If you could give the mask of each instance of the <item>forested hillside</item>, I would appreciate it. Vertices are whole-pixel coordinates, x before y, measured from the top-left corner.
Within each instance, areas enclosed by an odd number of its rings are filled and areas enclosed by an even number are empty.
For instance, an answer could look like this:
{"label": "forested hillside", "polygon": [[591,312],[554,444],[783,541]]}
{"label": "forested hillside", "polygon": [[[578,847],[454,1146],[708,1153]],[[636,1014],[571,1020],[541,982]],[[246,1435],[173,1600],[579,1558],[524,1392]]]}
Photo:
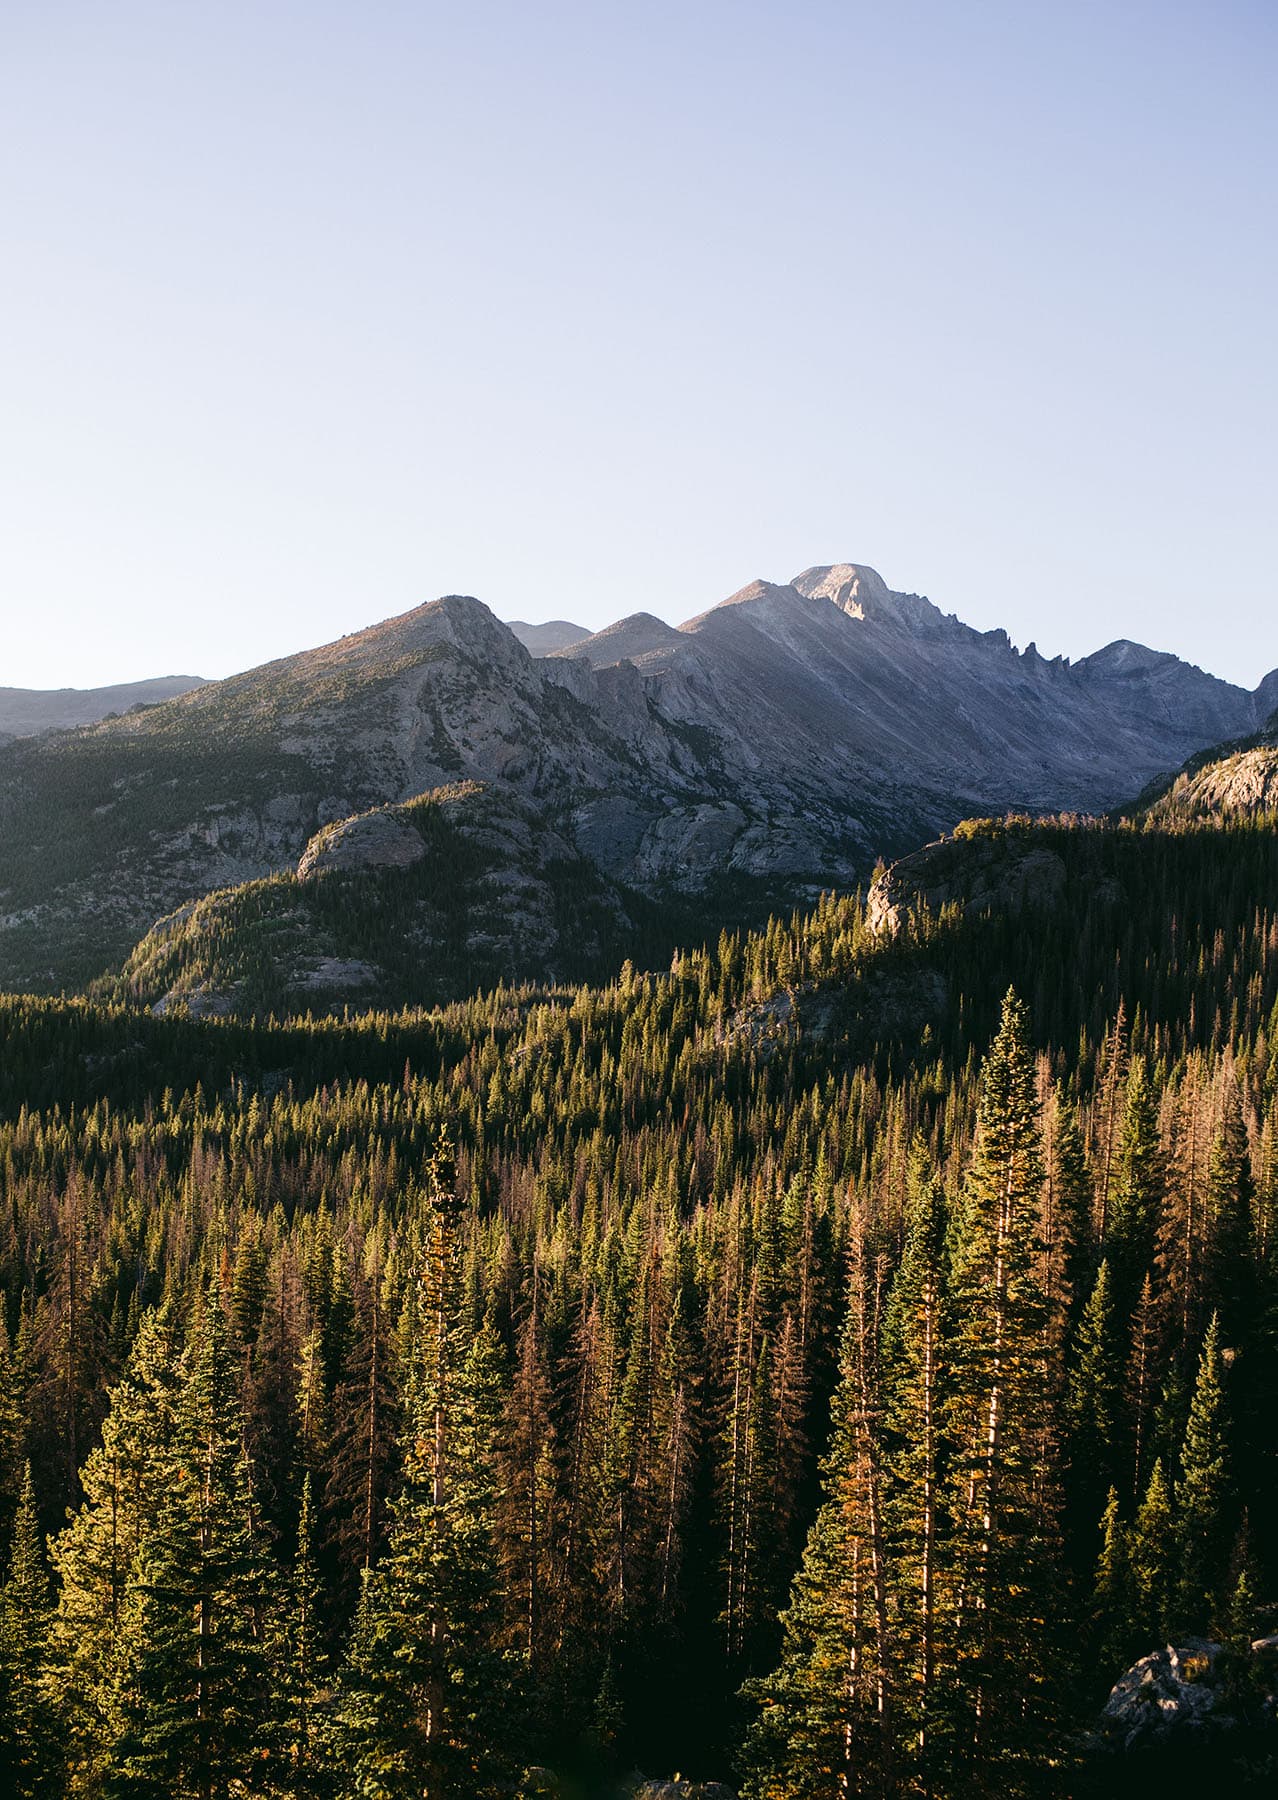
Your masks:
{"label": "forested hillside", "polygon": [[1113,1680],[1168,1635],[1212,1634],[1231,1657],[1240,1726],[1206,1766],[1218,1792],[1269,1791],[1275,1768],[1256,1656],[1278,1589],[1278,1103],[1278,838],[1263,820],[1167,828],[1011,821],[962,833],[940,895],[916,868],[869,906],[850,895],[599,987],[505,988],[437,1010],[251,1023],[28,998],[0,1001],[0,1283],[0,1502],[8,1572],[0,1607],[0,1754],[20,1795],[506,1795],[533,1765],[556,1771],[564,1793],[604,1794],[626,1769],[732,1779],[753,1800],[1131,1792],[1134,1760],[1091,1729]]}

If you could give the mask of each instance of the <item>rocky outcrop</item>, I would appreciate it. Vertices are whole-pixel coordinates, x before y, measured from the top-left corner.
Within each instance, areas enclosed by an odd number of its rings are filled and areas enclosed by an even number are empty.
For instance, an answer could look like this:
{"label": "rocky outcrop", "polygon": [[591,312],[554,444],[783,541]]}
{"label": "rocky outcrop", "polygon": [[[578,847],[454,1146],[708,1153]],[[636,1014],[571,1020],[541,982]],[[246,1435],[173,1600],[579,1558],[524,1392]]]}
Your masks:
{"label": "rocky outcrop", "polygon": [[[671,1780],[647,1780],[636,1776],[624,1777],[607,1791],[618,1800],[736,1800],[735,1791],[717,1781],[691,1781],[677,1775]],[[549,1800],[565,1800],[570,1787],[553,1770],[538,1766],[527,1770],[519,1790],[520,1800],[533,1800],[534,1796]],[[575,1794],[579,1791],[574,1783],[570,1790]]]}
{"label": "rocky outcrop", "polygon": [[980,821],[879,871],[867,894],[867,921],[873,932],[894,934],[902,928],[909,914],[925,911],[936,917],[946,907],[957,907],[961,914],[1016,913],[1028,908],[1045,909],[1059,903],[1065,891],[1067,872],[1063,859],[1033,835],[997,821]]}
{"label": "rocky outcrop", "polygon": [[634,1791],[632,1800],[736,1800],[735,1792],[717,1781],[700,1782],[685,1780],[677,1777],[670,1781],[658,1780],[643,1781]]}
{"label": "rocky outcrop", "polygon": [[296,873],[239,885],[180,908],[145,934],[119,973],[92,984],[94,997],[198,1015],[324,1012],[344,1005],[435,1004],[502,981],[604,978],[616,970],[633,927],[622,896],[603,882],[570,843],[542,825],[537,814],[476,783],[463,783],[325,827],[310,844]]}
{"label": "rocky outcrop", "polygon": [[1111,1753],[1195,1753],[1215,1742],[1245,1732],[1273,1732],[1278,1701],[1278,1638],[1255,1639],[1248,1654],[1229,1653],[1218,1643],[1196,1637],[1153,1651],[1121,1676],[1110,1693],[1100,1717],[1100,1737]]}
{"label": "rocky outcrop", "polygon": [[409,867],[425,858],[426,846],[419,832],[402,816],[391,810],[377,810],[326,827],[310,840],[297,865],[297,878],[303,881],[334,872]]}
{"label": "rocky outcrop", "polygon": [[1278,814],[1278,728],[1272,725],[1263,732],[1240,742],[1223,745],[1211,753],[1191,759],[1170,781],[1156,784],[1142,795],[1133,811],[1152,823],[1173,825],[1204,821],[1218,821]]}

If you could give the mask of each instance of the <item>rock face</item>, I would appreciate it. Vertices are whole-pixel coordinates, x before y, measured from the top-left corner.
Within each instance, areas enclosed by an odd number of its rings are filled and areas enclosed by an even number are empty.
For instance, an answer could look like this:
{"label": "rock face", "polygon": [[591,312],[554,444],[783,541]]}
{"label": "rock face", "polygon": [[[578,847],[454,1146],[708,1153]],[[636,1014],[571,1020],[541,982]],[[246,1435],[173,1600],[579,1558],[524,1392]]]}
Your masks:
{"label": "rock face", "polygon": [[962,914],[1019,912],[1027,908],[1049,908],[1064,895],[1067,873],[1063,860],[1053,850],[1001,822],[981,821],[977,827],[927,846],[876,874],[867,896],[867,918],[872,931],[894,933],[899,930],[910,912],[925,909],[935,916],[946,906],[957,906]]}
{"label": "rock face", "polygon": [[419,832],[398,813],[383,810],[366,813],[326,827],[309,841],[297,866],[298,880],[303,881],[336,871],[346,872],[377,868],[406,868],[422,860],[426,854],[426,846]]}
{"label": "rock face", "polygon": [[1135,812],[1151,821],[1163,824],[1183,824],[1198,820],[1216,821],[1278,813],[1278,725],[1273,720],[1263,732],[1190,760],[1171,781],[1157,784],[1139,800]]}
{"label": "rock face", "polygon": [[1278,1639],[1256,1639],[1249,1658],[1230,1657],[1218,1643],[1194,1637],[1179,1645],[1162,1647],[1139,1661],[1117,1681],[1102,1711],[1099,1730],[1108,1749],[1126,1754],[1154,1752],[1194,1753],[1243,1730],[1273,1732],[1278,1684]]}
{"label": "rock face", "polygon": [[1184,1645],[1164,1647],[1143,1658],[1114,1685],[1102,1713],[1102,1729],[1126,1751],[1169,1742],[1173,1737],[1200,1738],[1203,1734],[1231,1726],[1235,1722],[1220,1707],[1215,1672],[1221,1646],[1201,1639],[1189,1639]]}
{"label": "rock face", "polygon": [[[76,987],[120,961],[156,919],[194,897],[294,869],[388,866],[416,849],[395,820],[323,829],[468,779],[503,795],[525,823],[593,867],[596,876],[670,908],[711,889],[784,908],[864,877],[878,854],[899,855],[976,812],[1109,806],[1203,745],[1256,728],[1258,698],[1165,656],[1120,643],[1075,666],[1015,651],[1003,632],[977,633],[919,597],[893,592],[871,568],[843,564],[809,570],[785,586],[757,582],[678,629],[644,613],[550,655],[535,656],[476,599],[452,595],[333,643],[76,732],[0,745],[0,988]],[[1027,894],[1051,883],[1044,868],[1023,873]]]}
{"label": "rock face", "polygon": [[93,689],[64,689],[48,690],[0,688],[0,740],[36,735],[51,730],[64,730],[94,723],[112,714],[123,714],[135,707],[154,705],[204,685],[200,677],[172,676]]}
{"label": "rock face", "polygon": [[1011,810],[1105,810],[1198,748],[1261,725],[1265,696],[1234,687],[1172,657],[1121,640],[1076,664],[1015,649],[1004,631],[980,633],[918,596],[891,591],[877,572],[860,564],[809,568],[786,585],[756,582],[674,632],[654,619],[641,634],[633,620],[575,644],[566,654],[602,667],[621,656],[631,657],[651,683],[657,705],[667,717],[720,734],[738,767],[757,769],[761,782],[809,793],[819,807],[837,793],[879,844],[883,811],[948,822],[965,813]]}
{"label": "rock face", "polygon": [[464,783],[327,826],[310,841],[295,874],[277,875],[205,896],[160,920],[135,948],[120,973],[92,984],[93,996],[166,1013],[180,1007],[195,1016],[316,1012],[354,1005],[430,1005],[533,973],[546,981],[610,975],[621,957],[604,962],[605,951],[634,932],[622,899],[564,839],[541,826],[538,816],[475,783]]}

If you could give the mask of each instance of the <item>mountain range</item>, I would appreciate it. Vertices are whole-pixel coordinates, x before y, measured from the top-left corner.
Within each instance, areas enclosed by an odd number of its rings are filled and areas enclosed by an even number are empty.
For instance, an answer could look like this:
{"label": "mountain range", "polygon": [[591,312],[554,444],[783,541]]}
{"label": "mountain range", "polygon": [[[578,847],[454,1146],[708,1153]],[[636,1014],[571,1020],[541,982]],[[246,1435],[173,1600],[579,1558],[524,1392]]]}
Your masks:
{"label": "mountain range", "polygon": [[[641,613],[592,635],[569,623],[505,626],[476,599],[452,595],[332,643],[109,720],[0,745],[0,987],[66,990],[100,979],[150,1004],[197,996],[232,1005],[211,971],[231,921],[257,920],[251,967],[273,966],[278,996],[435,997],[443,964],[463,963],[484,979],[585,973],[591,959],[749,919],[867,877],[877,858],[911,850],[972,814],[1109,810],[1209,746],[1258,732],[1278,706],[1278,670],[1248,692],[1163,653],[1121,640],[1076,663],[1015,649],[1004,631],[979,632],[858,564],[811,568],[784,586],[758,581],[678,628]],[[408,985],[351,940],[357,900],[325,904],[315,942],[317,895],[363,881],[376,884]],[[282,937],[294,945],[282,987],[268,946]]]}
{"label": "mountain range", "polygon": [[49,690],[0,687],[0,743],[16,737],[34,736],[50,730],[65,730],[97,722],[109,716],[160,703],[204,684],[199,677],[171,676],[90,689],[65,688]]}

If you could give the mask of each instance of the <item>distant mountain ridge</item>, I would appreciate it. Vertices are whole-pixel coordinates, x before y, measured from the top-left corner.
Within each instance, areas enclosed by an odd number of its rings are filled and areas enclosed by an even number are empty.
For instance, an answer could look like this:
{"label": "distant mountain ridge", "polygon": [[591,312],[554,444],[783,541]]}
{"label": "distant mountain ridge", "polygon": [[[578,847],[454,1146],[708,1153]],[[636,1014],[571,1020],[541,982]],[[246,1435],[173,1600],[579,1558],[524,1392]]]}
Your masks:
{"label": "distant mountain ridge", "polygon": [[0,687],[0,740],[39,734],[48,730],[64,730],[98,722],[112,713],[123,713],[139,705],[154,705],[204,685],[203,678],[178,675],[88,689],[64,688],[48,690]]}
{"label": "distant mountain ridge", "polygon": [[507,626],[520,642],[535,656],[544,656],[566,648],[591,635],[588,628],[562,620],[554,620],[533,624],[522,621],[510,621]]}
{"label": "distant mountain ridge", "polygon": [[[146,711],[0,748],[0,987],[78,986],[118,965],[155,921],[203,895],[292,870],[310,838],[336,822],[470,782],[562,845],[563,879],[603,882],[600,917],[627,915],[626,895],[684,911],[696,895],[705,931],[743,917],[748,907],[787,906],[865,878],[877,856],[906,852],[974,813],[1108,809],[1208,745],[1254,732],[1278,674],[1250,693],[1164,654],[1119,642],[1076,664],[1014,649],[1004,631],[977,632],[918,596],[894,592],[864,564],[810,568],[786,584],[756,582],[676,629],[644,613],[537,657],[477,599],[451,595],[332,643],[205,686]],[[448,814],[465,837],[463,799]]]}

